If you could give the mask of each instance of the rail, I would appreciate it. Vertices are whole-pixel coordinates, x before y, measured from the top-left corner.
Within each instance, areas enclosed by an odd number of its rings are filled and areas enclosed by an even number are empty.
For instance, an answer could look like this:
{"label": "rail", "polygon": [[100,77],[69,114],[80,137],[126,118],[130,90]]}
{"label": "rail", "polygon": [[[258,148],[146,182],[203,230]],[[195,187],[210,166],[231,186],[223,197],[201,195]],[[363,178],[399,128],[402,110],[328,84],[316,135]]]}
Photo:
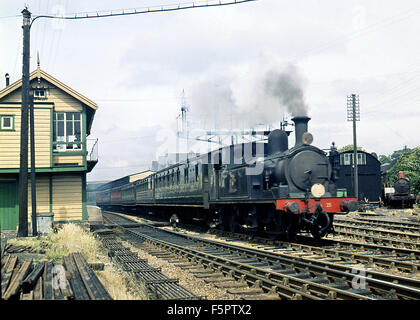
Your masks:
{"label": "rail", "polygon": [[[218,268],[238,279],[244,280],[253,285],[258,285],[268,291],[274,291],[284,298],[335,299],[416,299],[420,297],[420,280],[371,271],[367,272],[365,276],[360,276],[366,283],[365,289],[356,290],[352,289],[352,284],[355,274],[350,271],[351,267],[330,262],[326,262],[302,257],[293,257],[289,255],[268,253],[213,241],[171,231],[158,229],[139,223],[137,227],[132,226],[124,230],[135,238],[146,241],[196,260],[212,268]],[[129,219],[104,213],[105,217],[118,224],[126,224]]]}

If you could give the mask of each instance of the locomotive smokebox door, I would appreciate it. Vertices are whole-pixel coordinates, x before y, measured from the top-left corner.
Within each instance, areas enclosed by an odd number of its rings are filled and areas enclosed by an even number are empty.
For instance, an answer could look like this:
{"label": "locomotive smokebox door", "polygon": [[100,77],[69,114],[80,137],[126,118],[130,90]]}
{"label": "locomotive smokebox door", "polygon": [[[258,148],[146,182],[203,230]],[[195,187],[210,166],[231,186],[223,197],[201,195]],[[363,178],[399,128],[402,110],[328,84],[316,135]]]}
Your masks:
{"label": "locomotive smokebox door", "polygon": [[330,170],[329,163],[327,158],[321,154],[310,150],[305,150],[297,154],[290,160],[289,165],[289,169],[290,177],[295,186],[302,191],[306,191],[306,189],[311,188],[315,184],[324,184],[328,179],[330,174]]}

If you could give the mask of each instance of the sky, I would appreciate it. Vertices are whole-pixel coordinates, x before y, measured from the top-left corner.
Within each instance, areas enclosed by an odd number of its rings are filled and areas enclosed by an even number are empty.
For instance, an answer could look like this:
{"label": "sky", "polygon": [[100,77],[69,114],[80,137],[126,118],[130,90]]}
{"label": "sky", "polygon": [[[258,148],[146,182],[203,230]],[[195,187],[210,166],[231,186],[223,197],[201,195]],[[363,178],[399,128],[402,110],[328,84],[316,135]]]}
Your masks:
{"label": "sky", "polygon": [[[179,118],[181,106],[187,106],[189,136],[199,135],[201,130],[237,130],[265,128],[278,128],[281,120],[304,114],[310,117],[309,130],[314,138],[313,145],[326,149],[334,142],[338,148],[353,143],[352,122],[347,121],[347,95],[358,94],[360,99],[360,120],[357,124],[357,144],[369,152],[387,155],[405,146],[412,148],[420,145],[419,125],[420,113],[420,45],[418,34],[420,30],[420,4],[417,0],[391,1],[384,0],[346,1],[320,0],[259,0],[236,5],[96,19],[72,20],[37,19],[31,27],[31,71],[35,69],[38,51],[42,69],[98,104],[89,139],[98,139],[99,162],[88,176],[88,181],[110,180],[149,169],[152,161],[168,152],[176,152],[176,130],[182,126]],[[163,6],[189,2],[169,0],[150,1],[138,0],[38,0],[0,0],[0,88],[5,87],[4,74],[9,72],[12,83],[21,77],[22,63],[22,21],[21,12],[26,4],[33,15],[72,15],[76,13],[120,11],[127,9]],[[217,144],[205,144],[189,141],[188,150],[196,152],[216,148]],[[186,140],[180,140],[180,151],[187,151]],[[289,138],[289,147],[294,143],[293,133]]]}

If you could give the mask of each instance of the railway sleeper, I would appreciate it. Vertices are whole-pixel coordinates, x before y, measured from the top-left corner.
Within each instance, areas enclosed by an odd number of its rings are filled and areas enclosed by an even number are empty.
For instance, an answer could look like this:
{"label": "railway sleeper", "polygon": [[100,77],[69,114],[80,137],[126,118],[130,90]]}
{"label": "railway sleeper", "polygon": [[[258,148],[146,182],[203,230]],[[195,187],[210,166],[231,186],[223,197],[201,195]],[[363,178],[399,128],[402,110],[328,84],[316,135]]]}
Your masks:
{"label": "railway sleeper", "polygon": [[231,279],[233,280],[226,280],[220,283],[221,284],[216,283],[214,286],[218,288],[224,288],[222,289],[231,288],[249,288],[247,284],[242,282],[238,282],[238,281]]}
{"label": "railway sleeper", "polygon": [[[201,279],[205,282],[208,283],[212,283],[212,284],[220,282],[222,282],[226,281],[226,277],[223,275],[216,275],[208,277]],[[200,278],[199,276],[198,278]]]}

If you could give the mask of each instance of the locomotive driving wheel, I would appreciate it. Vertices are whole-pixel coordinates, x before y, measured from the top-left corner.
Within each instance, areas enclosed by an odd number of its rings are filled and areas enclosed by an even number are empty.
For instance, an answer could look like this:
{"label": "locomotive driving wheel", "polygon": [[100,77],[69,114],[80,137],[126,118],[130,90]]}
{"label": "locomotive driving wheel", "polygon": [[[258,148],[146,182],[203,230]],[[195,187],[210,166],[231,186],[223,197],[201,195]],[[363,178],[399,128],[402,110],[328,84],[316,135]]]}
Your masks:
{"label": "locomotive driving wheel", "polygon": [[318,240],[325,236],[327,233],[330,226],[331,221],[327,213],[323,212],[321,212],[318,216],[314,224],[311,226],[310,231],[313,237]]}

